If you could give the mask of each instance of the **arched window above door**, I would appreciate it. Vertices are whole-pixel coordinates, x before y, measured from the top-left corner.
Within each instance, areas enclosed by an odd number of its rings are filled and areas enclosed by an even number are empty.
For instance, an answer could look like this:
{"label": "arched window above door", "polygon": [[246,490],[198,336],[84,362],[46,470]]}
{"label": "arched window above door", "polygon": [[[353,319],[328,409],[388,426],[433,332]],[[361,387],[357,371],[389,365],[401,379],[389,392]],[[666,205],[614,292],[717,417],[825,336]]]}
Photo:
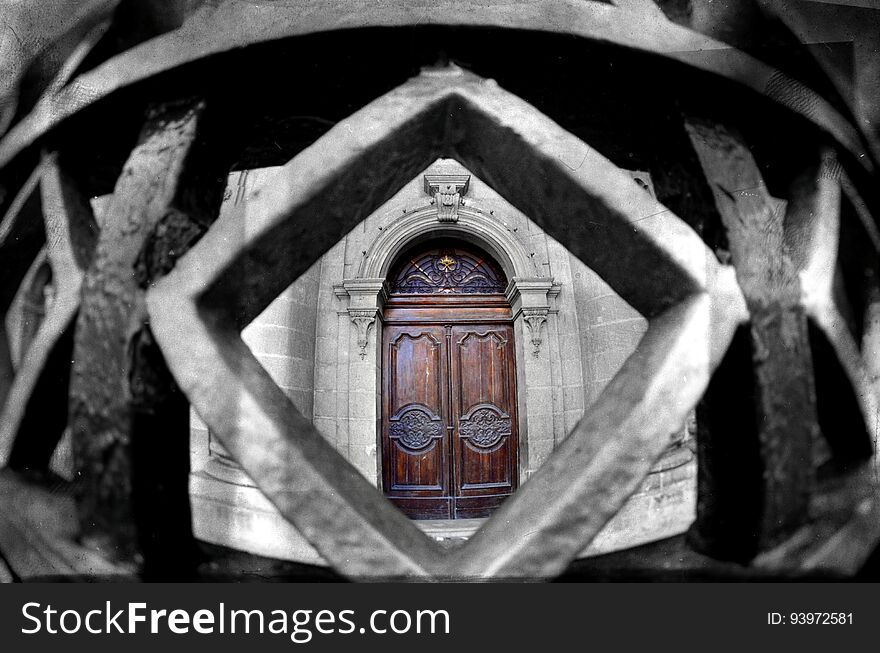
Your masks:
{"label": "arched window above door", "polygon": [[453,241],[439,241],[435,240],[405,253],[396,264],[388,278],[391,294],[490,294],[503,293],[507,285],[507,279],[502,270],[488,254],[478,248]]}

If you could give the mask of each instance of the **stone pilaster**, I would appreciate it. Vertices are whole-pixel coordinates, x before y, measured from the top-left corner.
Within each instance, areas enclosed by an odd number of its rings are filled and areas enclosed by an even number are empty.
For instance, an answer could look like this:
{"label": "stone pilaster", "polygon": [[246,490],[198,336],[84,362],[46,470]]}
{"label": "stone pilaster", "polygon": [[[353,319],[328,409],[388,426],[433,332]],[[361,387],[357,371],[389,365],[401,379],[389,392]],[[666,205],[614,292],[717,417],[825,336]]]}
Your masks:
{"label": "stone pilaster", "polygon": [[344,279],[342,286],[349,298],[348,315],[352,325],[349,340],[349,351],[355,352],[348,360],[349,389],[348,398],[348,456],[350,462],[367,478],[379,486],[379,471],[377,449],[377,426],[379,422],[381,393],[379,351],[381,344],[381,310],[387,294],[384,278]]}
{"label": "stone pilaster", "polygon": [[531,278],[513,277],[505,293],[511,306],[515,329],[520,335],[524,346],[517,348],[517,377],[520,390],[518,394],[521,448],[520,459],[522,483],[549,457],[554,445],[551,359],[547,339],[547,322],[551,309],[549,293],[554,287],[552,278]]}

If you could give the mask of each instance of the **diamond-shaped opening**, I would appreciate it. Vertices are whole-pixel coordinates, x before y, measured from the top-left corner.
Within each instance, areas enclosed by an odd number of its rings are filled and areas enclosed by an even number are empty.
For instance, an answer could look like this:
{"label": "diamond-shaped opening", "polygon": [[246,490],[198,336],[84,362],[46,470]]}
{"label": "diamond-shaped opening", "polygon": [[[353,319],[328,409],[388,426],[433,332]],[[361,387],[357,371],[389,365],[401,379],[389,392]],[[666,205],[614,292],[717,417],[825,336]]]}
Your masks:
{"label": "diamond-shaped opening", "polygon": [[[274,178],[271,186],[235,214],[223,218],[171,274],[152,291],[149,300],[156,333],[179,381],[203,417],[281,511],[340,570],[351,575],[542,575],[560,570],[616,511],[666,445],[661,436],[679,428],[705,386],[711,364],[719,358],[739,317],[735,311],[720,312],[706,291],[718,287],[716,263],[696,236],[615,167],[526,104],[489,83],[454,70],[427,73],[363,109],[297,157]],[[347,464],[289,401],[240,339],[238,332],[341,237],[438,156],[453,155],[563,243],[652,321],[646,336],[600,398],[539,473],[458,552],[444,556]],[[184,357],[168,336],[186,319],[196,323],[198,340]],[[694,337],[711,343],[706,349],[689,346]],[[570,525],[564,534],[553,525],[560,520]]]}
{"label": "diamond-shaped opening", "polygon": [[[466,245],[489,238],[511,277],[524,273],[546,282],[541,299],[547,307],[547,325],[541,325],[539,350],[534,352],[528,328],[518,324],[515,374],[520,418],[516,437],[522,441],[513,464],[518,482],[525,482],[581,418],[636,347],[647,328],[647,321],[587,266],[455,160],[437,160],[330,249],[244,329],[241,337],[276,383],[325,438],[374,485],[382,487],[382,442],[375,423],[381,416],[382,377],[381,322],[371,324],[369,344],[360,355],[355,328],[346,312],[353,301],[342,283],[376,275],[412,244],[444,235]],[[236,544],[255,553],[310,562],[323,561],[307,542],[272,506],[193,411],[193,503],[197,536],[218,544]],[[688,431],[673,433],[671,447],[623,510],[612,520],[589,549],[590,554],[630,546],[682,532],[693,518],[695,460],[687,444]],[[424,189],[426,174],[467,175],[470,179],[460,222],[448,226],[438,222],[434,200]],[[271,183],[277,167],[230,174],[223,214]],[[420,527],[438,540],[459,541],[470,535],[483,520],[445,521],[420,522]],[[636,186],[652,193],[650,174],[643,171],[630,171]],[[249,509],[255,516],[249,524],[234,519],[233,512]],[[380,366],[377,373],[362,375],[370,365]]]}

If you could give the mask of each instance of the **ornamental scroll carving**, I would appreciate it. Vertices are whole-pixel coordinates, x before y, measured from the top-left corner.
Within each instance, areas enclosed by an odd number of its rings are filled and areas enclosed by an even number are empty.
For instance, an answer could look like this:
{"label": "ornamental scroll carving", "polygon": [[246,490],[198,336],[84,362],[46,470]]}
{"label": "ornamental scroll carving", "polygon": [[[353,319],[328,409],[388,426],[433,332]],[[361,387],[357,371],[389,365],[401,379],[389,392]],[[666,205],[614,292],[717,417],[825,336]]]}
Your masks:
{"label": "ornamental scroll carving", "polygon": [[434,202],[437,209],[437,217],[439,222],[454,223],[458,221],[458,210],[461,203],[461,198],[467,191],[469,185],[470,175],[424,175],[425,191],[434,198]]}
{"label": "ornamental scroll carving", "polygon": [[368,340],[369,327],[375,320],[377,309],[349,309],[349,316],[357,331],[357,344],[359,348],[360,357],[363,361],[366,357],[366,349],[369,341]]}
{"label": "ornamental scroll carving", "polygon": [[460,437],[468,439],[476,446],[483,448],[489,448],[495,445],[504,437],[510,436],[512,432],[511,418],[493,406],[483,406],[472,411],[460,420],[459,431]]}
{"label": "ornamental scroll carving", "polygon": [[530,339],[533,348],[532,352],[534,357],[539,357],[542,341],[542,325],[546,323],[548,314],[548,309],[541,308],[523,309],[523,318],[529,329]]}
{"label": "ornamental scroll carving", "polygon": [[412,450],[420,450],[426,448],[432,441],[441,437],[443,428],[441,419],[424,407],[416,406],[407,409],[395,417],[390,418],[389,431],[389,437],[396,440],[405,447]]}

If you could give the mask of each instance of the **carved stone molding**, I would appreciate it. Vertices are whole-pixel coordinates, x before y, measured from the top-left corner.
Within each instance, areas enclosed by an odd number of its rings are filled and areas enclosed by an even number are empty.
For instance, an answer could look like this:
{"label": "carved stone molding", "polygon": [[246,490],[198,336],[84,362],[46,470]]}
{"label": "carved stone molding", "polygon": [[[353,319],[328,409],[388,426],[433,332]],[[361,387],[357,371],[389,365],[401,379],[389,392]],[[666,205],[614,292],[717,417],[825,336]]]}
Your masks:
{"label": "carved stone molding", "polygon": [[385,283],[384,279],[376,278],[345,279],[342,284],[334,286],[334,293],[338,299],[343,300],[348,299],[348,307],[339,312],[343,315],[347,313],[356,329],[358,346],[361,360],[365,360],[370,326],[374,323],[386,296]]}
{"label": "carved stone molding", "polygon": [[562,284],[553,280],[551,287],[547,292],[547,299],[549,307],[549,313],[558,314],[559,310],[557,301],[562,289]]}
{"label": "carved stone molding", "polygon": [[349,309],[349,316],[357,331],[357,343],[359,350],[361,360],[366,359],[366,350],[368,343],[368,335],[370,326],[374,323],[377,313],[377,309]]}
{"label": "carved stone molding", "polygon": [[542,343],[541,327],[547,320],[549,309],[545,308],[524,308],[522,312],[524,320],[529,329],[530,337],[530,341],[533,347],[532,353],[535,357],[539,356]]}
{"label": "carved stone molding", "polygon": [[550,277],[536,277],[532,278],[514,277],[511,281],[505,293],[510,304],[515,318],[521,315],[529,330],[532,352],[535,357],[539,357],[543,340],[541,328],[550,313],[557,313],[556,302],[562,286]]}
{"label": "carved stone molding", "polygon": [[380,308],[384,302],[387,295],[386,286],[384,278],[356,278],[344,280],[341,286],[337,285],[333,290],[338,298],[343,299],[347,294],[350,299],[349,308],[357,309]]}
{"label": "carved stone molding", "polygon": [[424,175],[425,192],[432,196],[437,209],[437,218],[439,222],[454,223],[458,221],[458,210],[461,203],[461,199],[467,191],[469,185],[470,175],[460,174],[456,175]]}
{"label": "carved stone molding", "polygon": [[388,273],[393,261],[412,243],[424,237],[450,236],[456,238],[462,237],[486,250],[500,265],[508,278],[535,278],[539,272],[533,260],[513,231],[499,227],[498,219],[465,206],[460,206],[458,213],[459,222],[438,225],[435,207],[431,205],[405,214],[388,224],[379,234],[362,260],[357,273],[357,278],[384,278]]}

